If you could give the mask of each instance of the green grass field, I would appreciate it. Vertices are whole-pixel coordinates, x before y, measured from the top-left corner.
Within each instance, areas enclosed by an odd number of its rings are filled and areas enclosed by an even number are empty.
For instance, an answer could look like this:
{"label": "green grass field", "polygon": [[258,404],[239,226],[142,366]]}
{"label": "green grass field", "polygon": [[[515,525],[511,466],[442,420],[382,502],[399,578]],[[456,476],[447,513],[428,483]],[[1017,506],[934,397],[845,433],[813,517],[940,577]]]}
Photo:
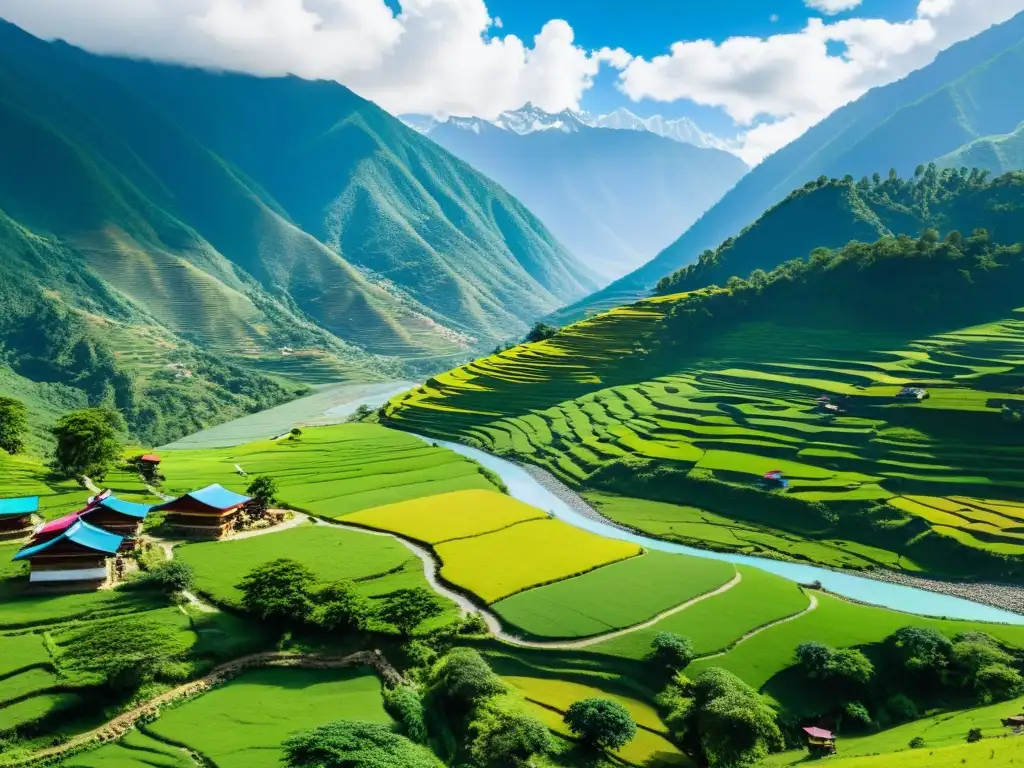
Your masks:
{"label": "green grass field", "polygon": [[[723,548],[855,568],[882,566],[949,572],[953,575],[990,575],[1014,567],[992,556],[1024,553],[1020,533],[1011,526],[980,522],[951,528],[910,511],[890,506],[888,514],[905,525],[870,526],[852,519],[855,512],[902,496],[969,497],[1014,507],[1024,500],[1024,445],[1013,426],[1001,421],[1000,403],[1017,402],[1024,357],[1024,312],[984,325],[925,336],[748,323],[715,335],[714,343],[664,353],[629,354],[652,339],[677,296],[618,309],[565,328],[554,338],[492,355],[436,377],[389,402],[385,421],[398,428],[474,443],[495,453],[540,465],[574,486],[693,506],[668,515],[664,509],[631,512],[632,523],[652,533]],[[629,459],[642,459],[753,490],[764,472],[780,468],[790,480],[790,499],[827,504],[839,517],[839,523],[811,525],[760,507],[756,495],[746,504],[685,502],[686,495],[624,469],[611,488],[608,472]],[[927,387],[932,397],[918,404],[896,400],[901,384]],[[840,404],[840,413],[829,413],[815,401],[824,394]]]}
{"label": "green grass field", "polygon": [[215,482],[243,493],[249,481],[237,473],[236,463],[250,476],[262,474],[271,476],[279,483],[279,499],[290,506],[322,516],[334,518],[360,510],[446,492],[473,489],[492,490],[496,489],[477,464],[446,449],[433,447],[419,439],[374,425],[349,424],[338,426],[306,429],[298,440],[265,441],[241,446],[206,450],[166,451],[161,471],[165,474],[167,493],[183,493]]}
{"label": "green grass field", "polygon": [[650,551],[640,556],[602,567],[580,576],[523,592],[495,603],[493,608],[512,631],[521,632],[524,637],[543,638],[572,638],[596,635],[641,623],[662,612],[724,585],[735,575],[732,564],[654,551]]}
{"label": "green grass field", "polygon": [[221,768],[279,768],[281,755],[280,743],[292,734],[336,720],[357,720],[385,723],[392,722],[382,707],[380,681],[373,673],[362,670],[299,670],[267,669],[250,672],[198,698],[166,711],[148,729],[159,737],[185,745],[207,757]]}
{"label": "green grass field", "polygon": [[122,739],[94,750],[76,755],[59,764],[63,768],[137,768],[141,766],[151,766],[155,768],[192,768],[195,764],[183,749],[171,746],[138,731],[132,731]]}

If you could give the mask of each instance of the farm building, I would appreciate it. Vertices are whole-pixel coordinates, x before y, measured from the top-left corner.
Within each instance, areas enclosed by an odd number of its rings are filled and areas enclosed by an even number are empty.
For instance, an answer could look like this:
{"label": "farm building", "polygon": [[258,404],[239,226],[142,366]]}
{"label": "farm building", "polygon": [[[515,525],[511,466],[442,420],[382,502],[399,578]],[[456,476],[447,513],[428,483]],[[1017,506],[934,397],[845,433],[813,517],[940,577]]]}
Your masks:
{"label": "farm building", "polygon": [[760,481],[761,486],[768,489],[785,489],[789,487],[789,481],[784,476],[781,470],[771,470],[763,475]]}
{"label": "farm building", "polygon": [[925,389],[918,387],[908,387],[903,387],[897,395],[897,398],[919,401],[927,399],[930,397],[929,393]]}
{"label": "farm building", "polygon": [[162,460],[158,455],[150,453],[141,456],[136,460],[139,471],[146,479],[151,481],[156,478],[160,464]]}
{"label": "farm building", "polygon": [[117,534],[129,540],[133,540],[140,532],[142,524],[150,510],[149,506],[124,501],[116,498],[108,491],[90,500],[88,505],[84,509],[77,513],[80,518],[92,525]]}
{"label": "farm building", "polygon": [[122,537],[91,525],[81,520],[77,520],[64,530],[41,543],[33,543],[19,551],[13,559],[17,561],[28,561],[31,568],[30,583],[49,584],[78,587],[97,587],[108,579],[108,559],[116,555],[122,543]]}
{"label": "farm building", "polygon": [[815,727],[806,727],[802,729],[807,737],[808,748],[812,756],[822,756],[835,754],[836,750],[835,743],[835,737],[833,733],[827,730]]}
{"label": "farm building", "polygon": [[38,497],[20,497],[22,498],[0,499],[0,540],[20,538],[31,532],[33,515],[38,511],[39,503]]}
{"label": "farm building", "polygon": [[237,514],[252,499],[228,490],[218,484],[214,484],[203,489],[186,494],[176,499],[155,507],[151,510],[168,512],[166,524],[186,535],[207,538],[219,538],[229,531]]}

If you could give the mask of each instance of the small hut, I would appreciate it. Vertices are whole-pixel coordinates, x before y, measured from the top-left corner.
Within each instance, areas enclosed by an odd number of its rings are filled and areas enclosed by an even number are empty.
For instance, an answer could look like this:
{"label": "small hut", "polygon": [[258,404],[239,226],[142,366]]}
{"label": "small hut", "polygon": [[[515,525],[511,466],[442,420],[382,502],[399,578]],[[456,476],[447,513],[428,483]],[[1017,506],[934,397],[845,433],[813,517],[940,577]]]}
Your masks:
{"label": "small hut", "polygon": [[117,534],[125,538],[129,549],[134,546],[134,540],[141,531],[142,524],[150,511],[150,506],[123,501],[107,493],[91,500],[87,506],[77,514],[80,518],[92,525]]}
{"label": "small hut", "polygon": [[830,731],[821,728],[813,727],[804,727],[803,730],[807,738],[808,748],[812,756],[821,756],[832,755],[836,753],[835,738],[834,734]]}
{"label": "small hut", "polygon": [[1016,730],[1024,728],[1024,714],[1001,719],[1001,724],[1005,727],[1010,727]]}
{"label": "small hut", "polygon": [[63,531],[41,543],[33,543],[19,551],[13,559],[17,561],[28,561],[31,567],[30,584],[49,584],[72,588],[93,588],[102,585],[108,578],[108,559],[116,555],[122,543],[122,537],[91,525],[81,520],[77,520]]}
{"label": "small hut", "polygon": [[38,497],[19,497],[21,498],[0,499],[0,540],[6,540],[22,538],[31,532],[33,516],[38,511],[39,503]]}
{"label": "small hut", "polygon": [[781,470],[775,469],[765,473],[762,477],[760,482],[761,486],[769,490],[782,489],[787,489],[789,486],[789,481],[784,476]]}
{"label": "small hut", "polygon": [[137,460],[138,467],[140,472],[144,478],[151,481],[156,479],[159,467],[162,460],[158,455],[150,453],[140,456]]}
{"label": "small hut", "polygon": [[162,511],[167,513],[166,524],[188,536],[204,538],[219,538],[230,530],[238,513],[252,499],[228,490],[218,484],[214,484],[152,508],[153,512]]}

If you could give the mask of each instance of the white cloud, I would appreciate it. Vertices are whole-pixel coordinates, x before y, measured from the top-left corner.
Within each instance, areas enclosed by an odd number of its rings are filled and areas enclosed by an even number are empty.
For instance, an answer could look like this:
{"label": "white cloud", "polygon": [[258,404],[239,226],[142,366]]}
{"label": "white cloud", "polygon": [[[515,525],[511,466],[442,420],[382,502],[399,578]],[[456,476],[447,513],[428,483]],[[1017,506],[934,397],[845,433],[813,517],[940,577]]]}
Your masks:
{"label": "white cloud", "polygon": [[551,111],[576,107],[600,67],[600,60],[575,44],[572,28],[564,21],[550,20],[529,43],[513,35],[500,36],[501,21],[490,17],[484,0],[400,0],[401,13],[395,15],[382,0],[0,0],[0,16],[44,38],[61,38],[96,52],[124,54],[271,75],[292,73],[307,78],[336,79],[392,111],[469,114],[491,117],[529,101]]}
{"label": "white cloud", "polygon": [[827,15],[833,15],[854,9],[861,5],[864,0],[804,0],[805,5],[809,8],[819,11]]}
{"label": "white cloud", "polygon": [[[1024,0],[920,0],[915,17],[902,23],[856,17],[828,23],[817,17],[809,20],[803,31],[764,38],[736,37],[717,43],[706,40],[675,43],[667,54],[649,59],[634,57],[620,72],[620,87],[632,100],[650,99],[669,102],[686,98],[704,106],[721,107],[741,126],[751,126],[735,143],[734,150],[749,162],[757,163],[767,154],[787,144],[837,108],[861,96],[870,88],[889,83],[931,62],[940,50],[1024,11]],[[829,49],[837,44],[844,49],[839,54]],[[842,3],[824,0],[834,7]]]}

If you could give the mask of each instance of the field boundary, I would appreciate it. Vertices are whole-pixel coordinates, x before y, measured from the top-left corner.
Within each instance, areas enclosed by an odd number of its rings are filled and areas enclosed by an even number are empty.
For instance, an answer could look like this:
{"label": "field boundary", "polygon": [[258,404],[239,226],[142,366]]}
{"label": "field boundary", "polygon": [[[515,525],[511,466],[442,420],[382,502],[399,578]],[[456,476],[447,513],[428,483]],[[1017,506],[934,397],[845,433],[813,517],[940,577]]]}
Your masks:
{"label": "field boundary", "polygon": [[379,650],[358,652],[342,657],[333,657],[316,654],[296,654],[277,651],[263,652],[242,657],[220,665],[202,678],[183,684],[121,714],[100,727],[74,737],[62,745],[48,748],[22,759],[0,763],[6,768],[48,765],[95,746],[117,741],[123,737],[141,721],[150,721],[157,718],[162,707],[200,695],[242,673],[251,669],[263,667],[292,667],[312,669],[329,669],[362,666],[372,667],[389,684],[396,684],[405,680]]}
{"label": "field boundary", "polygon": [[819,603],[816,595],[805,593],[809,598],[809,605],[801,611],[765,624],[748,632],[721,650],[695,657],[694,661],[698,661],[716,658],[726,655],[740,645],[757,635],[776,626],[796,620],[817,609]]}

